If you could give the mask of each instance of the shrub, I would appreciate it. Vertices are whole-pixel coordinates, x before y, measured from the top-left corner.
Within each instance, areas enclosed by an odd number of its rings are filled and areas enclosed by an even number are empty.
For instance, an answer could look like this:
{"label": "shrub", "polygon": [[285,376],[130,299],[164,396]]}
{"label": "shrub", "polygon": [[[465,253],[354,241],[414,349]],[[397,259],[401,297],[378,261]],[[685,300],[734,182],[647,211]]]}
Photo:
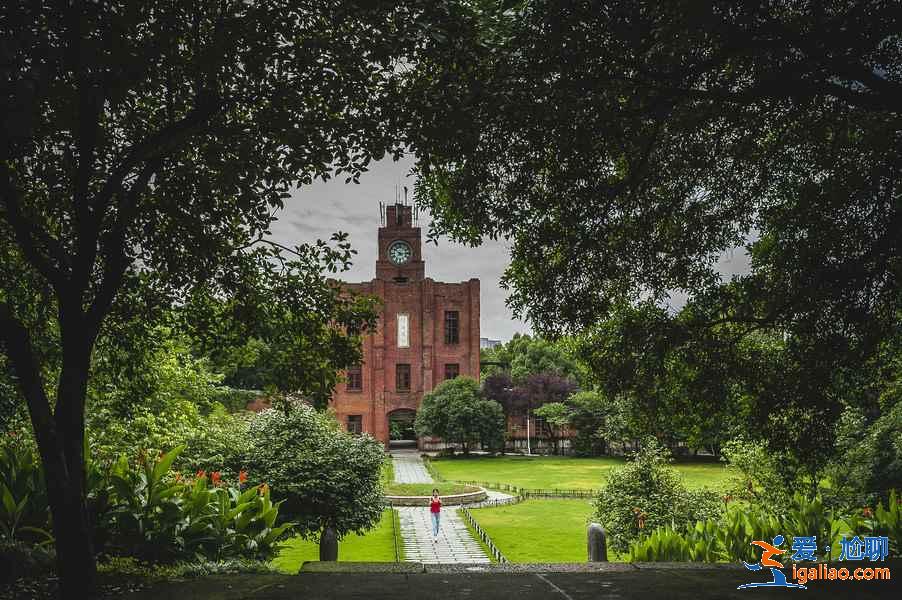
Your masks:
{"label": "shrub", "polygon": [[597,456],[605,454],[607,446],[604,434],[604,426],[609,409],[607,399],[600,393],[596,391],[583,391],[572,394],[566,402],[571,408],[570,425],[574,433],[571,443],[573,452],[576,456]]}
{"label": "shrub", "polygon": [[248,431],[253,415],[249,413],[230,414],[221,407],[217,407],[198,423],[198,427],[191,430],[182,441],[186,448],[179,456],[174,466],[177,470],[193,473],[199,471],[219,471],[224,479],[235,481],[239,474],[247,465],[247,457],[253,442],[249,435]]}
{"label": "shrub", "polygon": [[505,428],[504,412],[500,404],[493,400],[487,400],[483,398],[478,382],[469,377],[458,377],[442,382],[431,392],[426,394],[416,417],[415,428],[418,435],[436,436],[451,444],[459,444],[466,454],[474,446],[480,444],[484,447],[493,449],[502,447]]}
{"label": "shrub", "polygon": [[49,529],[48,515],[49,511],[43,471],[31,446],[30,440],[22,440],[15,443],[7,442],[0,450],[0,535],[9,540],[17,540],[30,543],[40,543],[52,539]]}
{"label": "shrub", "polygon": [[182,399],[173,399],[164,406],[156,409],[149,406],[133,406],[127,419],[113,414],[104,407],[99,408],[97,414],[91,418],[89,432],[93,453],[97,459],[103,462],[113,462],[121,455],[135,457],[143,450],[166,450],[184,444],[186,440],[193,438],[206,427],[206,419],[197,404],[190,400]]}
{"label": "shrub", "polygon": [[216,389],[213,399],[224,407],[229,413],[237,413],[245,411],[248,403],[253,402],[265,393],[259,390],[250,390],[234,388],[223,386]]}
{"label": "shrub", "polygon": [[280,505],[271,503],[268,485],[242,489],[223,480],[220,473],[198,473],[191,481],[171,472],[171,466],[184,447],[179,447],[152,460],[143,455],[136,469],[132,468],[123,455],[113,467],[109,476],[110,509],[102,521],[109,529],[109,542],[107,552],[154,562],[170,562],[198,557],[214,560],[237,557],[260,560],[272,558],[278,550],[278,543],[295,524],[276,525]]}
{"label": "shrub", "polygon": [[251,442],[246,432],[252,415],[248,413],[230,413],[219,403],[212,403],[205,407],[206,413],[195,402],[188,400],[173,400],[165,408],[155,411],[147,407],[134,407],[130,419],[113,418],[110,414],[93,419],[90,432],[92,453],[100,462],[114,462],[121,455],[136,457],[143,451],[166,450],[182,445],[186,448],[179,456],[174,466],[178,470],[193,472],[200,470],[219,471],[225,476],[234,479],[245,466],[245,458]]}
{"label": "shrub", "polygon": [[374,527],[381,518],[383,497],[380,479],[380,469],[385,457],[383,445],[367,435],[358,436],[342,431],[332,414],[318,412],[303,402],[284,403],[284,409],[268,409],[258,414],[250,424],[249,434],[254,443],[248,454],[248,467],[252,477],[268,481],[284,504],[284,511],[298,522],[298,533],[305,538],[317,538],[324,528],[331,526],[341,538],[349,532],[361,533]]}
{"label": "shrub", "polygon": [[888,497],[885,508],[883,502],[879,503],[873,513],[873,519],[869,524],[869,528],[874,535],[887,536],[890,541],[890,549],[891,555],[897,557],[902,556],[902,499],[895,490],[891,490]]}
{"label": "shrub", "polygon": [[[124,455],[106,469],[94,460],[86,461],[89,511],[95,527],[94,537],[96,549],[110,555],[125,555],[152,562],[169,562],[200,558],[215,560],[234,558],[265,560],[272,558],[278,550],[278,541],[288,533],[294,524],[277,525],[279,506],[271,501],[268,486],[259,488],[243,486],[239,476],[227,481],[219,471],[186,479],[171,469],[183,446],[167,453],[141,453],[136,465],[132,465]],[[0,450],[0,537],[11,543],[23,542],[37,553],[44,552],[37,546],[52,546],[47,498],[44,488],[43,473],[35,457],[28,447],[16,448],[6,446]]]}
{"label": "shrub", "polygon": [[170,580],[228,574],[275,574],[280,572],[267,562],[242,558],[236,558],[217,560],[198,559],[170,564],[157,564],[143,562],[132,557],[112,557],[98,564],[98,572],[131,578],[138,578]]}
{"label": "shrub", "polygon": [[570,422],[570,409],[564,403],[558,402],[550,402],[536,409],[533,414],[537,417],[544,419],[553,445],[554,454],[560,453],[560,443],[564,430]]}
{"label": "shrub", "polygon": [[642,448],[628,464],[611,471],[607,482],[601,489],[595,502],[596,516],[600,523],[604,525],[611,538],[611,547],[619,551],[627,551],[631,543],[645,536],[657,528],[670,524],[681,531],[690,523],[717,515],[721,509],[718,496],[706,490],[688,491],[682,483],[677,472],[667,464],[669,459],[667,451],[653,437],[643,441]]}
{"label": "shrub", "polygon": [[42,545],[33,545],[0,536],[0,584],[9,583],[23,577],[30,577],[43,576],[53,571],[55,564],[55,554],[52,549]]}
{"label": "shrub", "polygon": [[821,497],[809,499],[795,493],[784,511],[773,511],[772,507],[761,508],[733,505],[719,518],[696,522],[693,526],[681,529],[670,524],[656,529],[647,536],[631,545],[630,556],[632,561],[703,561],[756,562],[758,551],[749,543],[753,540],[771,540],[779,533],[787,538],[787,546],[791,548],[793,535],[816,536],[820,547],[840,548],[840,538],[857,535],[887,536],[890,541],[890,557],[900,556],[898,537],[902,532],[902,511],[894,491],[890,495],[891,503],[885,508],[881,503],[875,511],[863,511],[871,516],[865,519],[861,514],[839,515],[827,509]]}
{"label": "shrub", "polygon": [[890,397],[885,397],[882,402],[878,417],[870,417],[861,408],[847,407],[836,424],[836,458],[828,467],[828,474],[831,484],[829,492],[836,497],[836,501],[850,508],[871,505],[886,500],[890,489],[902,489],[902,402],[890,403]]}
{"label": "shrub", "polygon": [[789,503],[790,497],[785,491],[786,487],[780,476],[776,458],[767,451],[765,444],[744,438],[738,438],[724,443],[722,450],[722,460],[726,462],[728,470],[732,473],[729,494],[736,498],[755,502],[765,500],[782,508]]}

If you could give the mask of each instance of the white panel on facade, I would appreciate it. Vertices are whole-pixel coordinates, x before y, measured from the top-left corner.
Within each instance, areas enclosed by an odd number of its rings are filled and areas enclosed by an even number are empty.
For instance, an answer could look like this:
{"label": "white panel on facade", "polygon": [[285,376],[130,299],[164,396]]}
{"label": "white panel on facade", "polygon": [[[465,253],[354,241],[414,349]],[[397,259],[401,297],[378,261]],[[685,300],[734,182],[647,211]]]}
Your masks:
{"label": "white panel on facade", "polygon": [[397,315],[397,346],[400,348],[408,348],[410,344],[409,337],[409,315],[401,313]]}

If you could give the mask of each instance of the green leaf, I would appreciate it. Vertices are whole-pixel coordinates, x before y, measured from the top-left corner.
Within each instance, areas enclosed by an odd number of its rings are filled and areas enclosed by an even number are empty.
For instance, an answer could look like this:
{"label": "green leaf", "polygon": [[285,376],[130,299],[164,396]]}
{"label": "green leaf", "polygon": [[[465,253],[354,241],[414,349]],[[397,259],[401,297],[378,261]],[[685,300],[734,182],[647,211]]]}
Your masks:
{"label": "green leaf", "polygon": [[169,470],[172,464],[176,459],[184,450],[186,446],[184,445],[180,445],[166,453],[158,460],[153,469],[153,482],[159,482],[162,478]]}

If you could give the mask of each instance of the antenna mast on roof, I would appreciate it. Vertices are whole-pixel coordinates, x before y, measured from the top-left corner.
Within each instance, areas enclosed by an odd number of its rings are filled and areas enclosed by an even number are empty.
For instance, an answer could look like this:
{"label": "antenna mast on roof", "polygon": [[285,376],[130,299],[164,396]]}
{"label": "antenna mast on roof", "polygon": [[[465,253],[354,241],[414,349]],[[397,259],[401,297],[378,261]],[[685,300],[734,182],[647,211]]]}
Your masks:
{"label": "antenna mast on roof", "polygon": [[[415,198],[411,206],[412,220],[412,226],[418,226],[418,208]],[[408,202],[408,187],[404,185],[404,192],[405,204],[409,203]]]}

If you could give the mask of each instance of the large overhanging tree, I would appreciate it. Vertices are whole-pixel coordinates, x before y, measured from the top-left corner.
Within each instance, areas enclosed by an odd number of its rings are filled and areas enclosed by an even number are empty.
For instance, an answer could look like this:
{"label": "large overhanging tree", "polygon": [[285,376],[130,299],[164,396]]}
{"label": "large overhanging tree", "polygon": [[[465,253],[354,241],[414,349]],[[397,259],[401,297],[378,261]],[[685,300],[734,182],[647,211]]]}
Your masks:
{"label": "large overhanging tree", "polygon": [[[679,334],[684,340],[705,329],[738,339],[763,327],[788,340],[787,351],[801,376],[792,389],[772,390],[770,410],[796,403],[801,415],[820,407],[828,418],[801,435],[827,429],[839,410],[837,373],[855,373],[899,325],[902,228],[902,13],[893,2],[656,2],[631,0],[575,3],[537,0],[505,3],[507,8],[483,12],[482,34],[491,44],[464,44],[468,59],[419,65],[432,82],[412,104],[441,94],[440,110],[420,122],[421,184],[417,192],[436,218],[433,232],[477,244],[484,235],[512,241],[512,261],[504,280],[512,287],[511,306],[541,331],[582,330],[620,310],[646,301],[663,304],[675,290],[693,295],[692,319]],[[722,283],[715,263],[723,253],[745,244],[752,270],[729,284]]]}
{"label": "large overhanging tree", "polygon": [[[95,587],[95,565],[85,508],[84,455],[85,398],[95,345],[100,335],[116,336],[110,315],[128,322],[145,318],[160,307],[185,302],[199,281],[216,298],[239,292],[262,254],[269,225],[294,186],[336,174],[355,180],[371,160],[398,153],[403,112],[398,96],[399,63],[413,64],[431,39],[447,38],[430,24],[455,22],[440,2],[349,2],[306,0],[159,2],[154,1],[66,2],[21,0],[6,3],[0,13],[0,117],[3,123],[0,162],[0,250],[4,276],[0,289],[0,343],[29,410],[46,473],[64,597],[87,597]],[[295,287],[323,290],[318,271],[288,270]],[[353,312],[332,302],[321,318],[354,321]]]}

